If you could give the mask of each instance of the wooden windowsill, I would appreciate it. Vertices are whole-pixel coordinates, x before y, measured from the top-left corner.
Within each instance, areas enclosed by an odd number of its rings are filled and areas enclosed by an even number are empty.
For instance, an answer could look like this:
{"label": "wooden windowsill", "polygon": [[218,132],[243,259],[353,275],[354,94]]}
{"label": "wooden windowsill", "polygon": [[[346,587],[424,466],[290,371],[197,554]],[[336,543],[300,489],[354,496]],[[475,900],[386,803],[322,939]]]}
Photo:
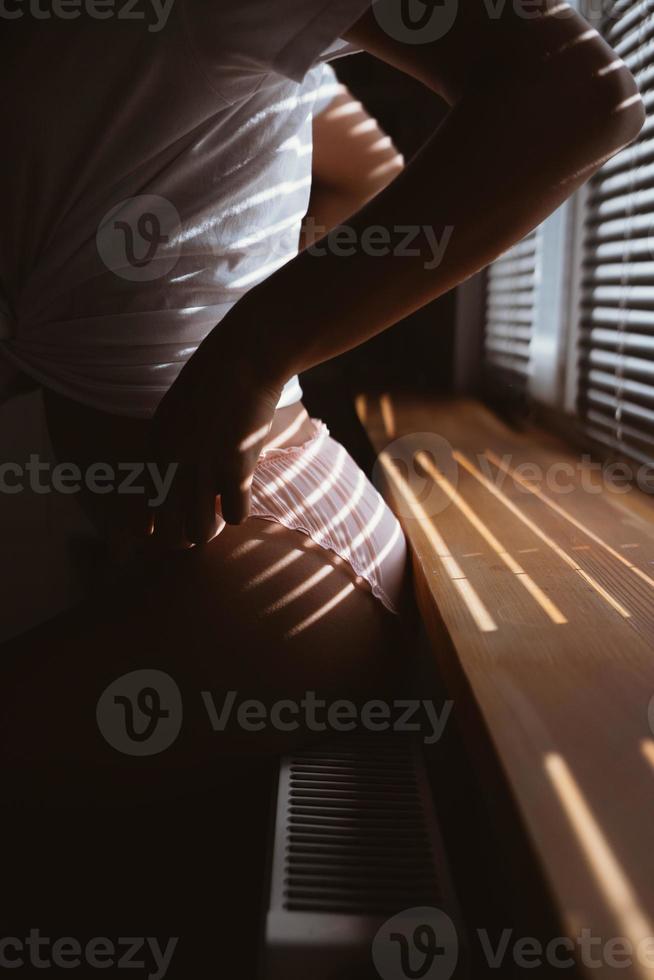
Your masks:
{"label": "wooden windowsill", "polygon": [[[492,740],[492,744],[569,936],[576,940],[586,927],[605,942],[625,936],[635,945],[654,935],[654,700],[654,580],[654,507],[650,498],[636,489],[617,493],[564,444],[541,431],[514,432],[478,403],[360,396],[356,409],[377,454],[376,475],[403,525],[412,549],[417,601],[438,657],[455,658]],[[622,977],[653,977],[654,944],[643,947],[650,967],[640,964],[634,952],[632,967],[620,968]],[[604,962],[591,976],[614,977],[616,967]],[[450,642],[441,643],[444,627]]]}

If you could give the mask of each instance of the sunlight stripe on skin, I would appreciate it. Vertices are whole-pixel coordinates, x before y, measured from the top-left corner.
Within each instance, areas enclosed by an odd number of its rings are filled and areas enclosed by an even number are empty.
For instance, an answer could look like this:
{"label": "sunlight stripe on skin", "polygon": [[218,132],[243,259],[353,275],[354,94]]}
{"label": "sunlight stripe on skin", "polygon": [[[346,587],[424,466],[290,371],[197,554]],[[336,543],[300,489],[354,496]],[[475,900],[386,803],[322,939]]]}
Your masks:
{"label": "sunlight stripe on skin", "polygon": [[363,104],[359,101],[353,100],[334,108],[327,110],[326,119],[333,120],[349,115],[353,115],[363,111]]}
{"label": "sunlight stripe on skin", "polygon": [[381,152],[382,150],[389,149],[393,147],[393,143],[390,137],[384,136],[379,139],[367,149],[370,153],[376,152]]}
{"label": "sunlight stripe on skin", "polygon": [[246,583],[244,587],[247,590],[255,587],[269,580],[301,557],[305,553],[300,549],[292,549],[288,554],[283,557]]}
{"label": "sunlight stripe on skin", "polygon": [[607,65],[600,69],[596,73],[597,77],[602,77],[614,71],[618,70],[622,68],[627,68],[625,63],[620,57]]}
{"label": "sunlight stripe on skin", "polygon": [[621,111],[626,108],[639,102],[642,102],[641,94],[637,93],[633,95],[617,105],[612,111],[614,113]]}
{"label": "sunlight stripe on skin", "polygon": [[368,175],[368,179],[375,179],[393,170],[404,168],[404,158],[402,155],[398,154],[391,160],[373,169]]}
{"label": "sunlight stripe on skin", "polygon": [[558,625],[566,624],[568,620],[554,603],[511,555],[447,479],[432,463],[426,453],[421,452],[416,455],[416,459],[430,476],[445,492],[450,499],[516,577],[518,581],[527,591],[543,610],[552,622]]}
{"label": "sunlight stripe on skin", "polygon": [[[592,812],[565,760],[558,753],[549,753],[545,759],[545,770],[563,807],[572,828],[583,849],[590,868],[607,902],[620,924],[620,933],[629,938],[635,946],[652,936],[652,925],[640,905],[634,890],[602,830]],[[633,966],[639,976],[651,979],[651,970],[643,964],[637,964],[634,959]]]}
{"label": "sunlight stripe on skin", "polygon": [[302,426],[306,418],[300,411],[293,422],[289,425],[280,433],[269,441],[264,443],[262,454],[267,451],[273,451],[277,448],[283,448],[283,444],[294,435]]}
{"label": "sunlight stripe on skin", "polygon": [[497,488],[472,464],[462,454],[455,450],[451,456],[483,485],[541,540],[550,547],[561,560],[578,574],[620,615],[624,618],[630,618],[630,613],[591,576],[587,573],[551,538],[542,531],[538,526],[519,510],[505,494]]}
{"label": "sunlight stripe on skin", "polygon": [[575,37],[567,41],[553,52],[551,56],[555,57],[568,50],[580,44],[600,36],[597,30],[593,28],[581,33]]}
{"label": "sunlight stripe on skin", "polygon": [[350,583],[309,617],[306,618],[284,634],[288,638],[293,638],[322,618],[338,605],[350,594],[355,590],[356,586],[352,583]]}
{"label": "sunlight stripe on skin", "polygon": [[232,559],[237,559],[244,556],[263,543],[262,539],[251,539],[246,541],[237,547],[229,556]]}
{"label": "sunlight stripe on skin", "polygon": [[305,594],[329,575],[333,573],[336,569],[331,565],[326,565],[311,576],[300,585],[290,591],[263,610],[264,614],[273,613],[280,610]]}
{"label": "sunlight stripe on skin", "polygon": [[241,452],[245,452],[266,436],[269,431],[270,425],[264,425],[240,442],[237,449]]}
{"label": "sunlight stripe on skin", "polygon": [[353,126],[349,131],[348,135],[353,136],[358,136],[367,132],[376,131],[377,127],[377,122],[373,119],[368,119]]}
{"label": "sunlight stripe on skin", "polygon": [[425,534],[445,571],[462,598],[474,622],[481,632],[496,632],[498,627],[472,585],[467,579],[451,554],[445,542],[434,526],[431,519],[422,506],[410,486],[397,471],[393,460],[385,451],[379,455],[379,460],[391,482],[400,495]]}
{"label": "sunlight stripe on skin", "polygon": [[[486,450],[485,455],[496,467],[509,475],[518,483],[536,496],[555,512],[592,540],[651,587],[654,588],[654,580],[645,572],[631,562],[581,522],[572,516],[563,508],[539,489],[534,487],[503,461],[492,450]],[[585,546],[579,546],[580,550]]]}

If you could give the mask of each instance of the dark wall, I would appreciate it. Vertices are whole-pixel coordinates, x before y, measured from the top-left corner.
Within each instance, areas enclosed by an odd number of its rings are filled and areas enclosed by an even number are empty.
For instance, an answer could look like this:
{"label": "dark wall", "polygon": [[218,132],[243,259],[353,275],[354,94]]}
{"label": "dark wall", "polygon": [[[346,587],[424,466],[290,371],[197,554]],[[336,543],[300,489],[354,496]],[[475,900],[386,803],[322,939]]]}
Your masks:
{"label": "dark wall", "polygon": [[[455,293],[451,292],[359,348],[307,373],[303,378],[307,404],[313,414],[320,414],[330,423],[334,434],[346,441],[347,413],[343,405],[344,385],[349,395],[362,391],[372,392],[405,388],[444,392],[450,391],[453,374],[453,347],[455,312]],[[408,161],[425,142],[446,113],[445,103],[419,83],[368,55],[362,54],[343,58],[333,63],[338,75],[394,140]]]}

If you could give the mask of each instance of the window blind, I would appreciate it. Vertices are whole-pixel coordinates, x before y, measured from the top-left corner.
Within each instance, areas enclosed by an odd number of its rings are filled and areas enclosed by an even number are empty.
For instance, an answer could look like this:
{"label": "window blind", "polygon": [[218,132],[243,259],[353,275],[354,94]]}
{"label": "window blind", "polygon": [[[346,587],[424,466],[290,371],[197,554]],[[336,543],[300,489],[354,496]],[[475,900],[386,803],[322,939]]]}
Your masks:
{"label": "window blind", "polygon": [[537,228],[498,259],[489,267],[487,283],[485,341],[485,358],[487,369],[505,383],[526,390],[531,367],[531,350],[540,278],[541,258],[541,228]]}
{"label": "window blind", "polygon": [[654,466],[654,117],[650,115],[654,102],[654,0],[620,0],[612,5],[599,29],[634,74],[646,104],[648,119],[637,141],[608,162],[589,183],[583,234],[583,243],[578,373],[578,408],[587,432],[593,439],[637,461]]}

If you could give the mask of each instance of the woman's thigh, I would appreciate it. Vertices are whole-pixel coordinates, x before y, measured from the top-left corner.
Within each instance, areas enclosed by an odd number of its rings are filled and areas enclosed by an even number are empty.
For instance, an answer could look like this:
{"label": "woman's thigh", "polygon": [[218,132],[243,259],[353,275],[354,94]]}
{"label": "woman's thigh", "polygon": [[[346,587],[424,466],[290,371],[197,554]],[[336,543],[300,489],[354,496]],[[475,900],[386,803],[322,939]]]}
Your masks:
{"label": "woman's thigh", "polygon": [[[251,519],[238,527],[227,527],[210,545],[162,559],[90,602],[5,645],[3,749],[5,763],[24,776],[16,786],[69,786],[72,781],[85,793],[99,772],[102,791],[115,794],[116,787],[171,792],[203,779],[213,759],[249,755],[268,755],[326,733],[327,707],[335,701],[351,702],[351,713],[365,700],[388,697],[401,667],[400,624],[354,575],[350,567],[303,534],[266,521]],[[170,745],[145,755],[129,743],[128,714],[140,736],[167,710],[169,728],[180,727]]]}

